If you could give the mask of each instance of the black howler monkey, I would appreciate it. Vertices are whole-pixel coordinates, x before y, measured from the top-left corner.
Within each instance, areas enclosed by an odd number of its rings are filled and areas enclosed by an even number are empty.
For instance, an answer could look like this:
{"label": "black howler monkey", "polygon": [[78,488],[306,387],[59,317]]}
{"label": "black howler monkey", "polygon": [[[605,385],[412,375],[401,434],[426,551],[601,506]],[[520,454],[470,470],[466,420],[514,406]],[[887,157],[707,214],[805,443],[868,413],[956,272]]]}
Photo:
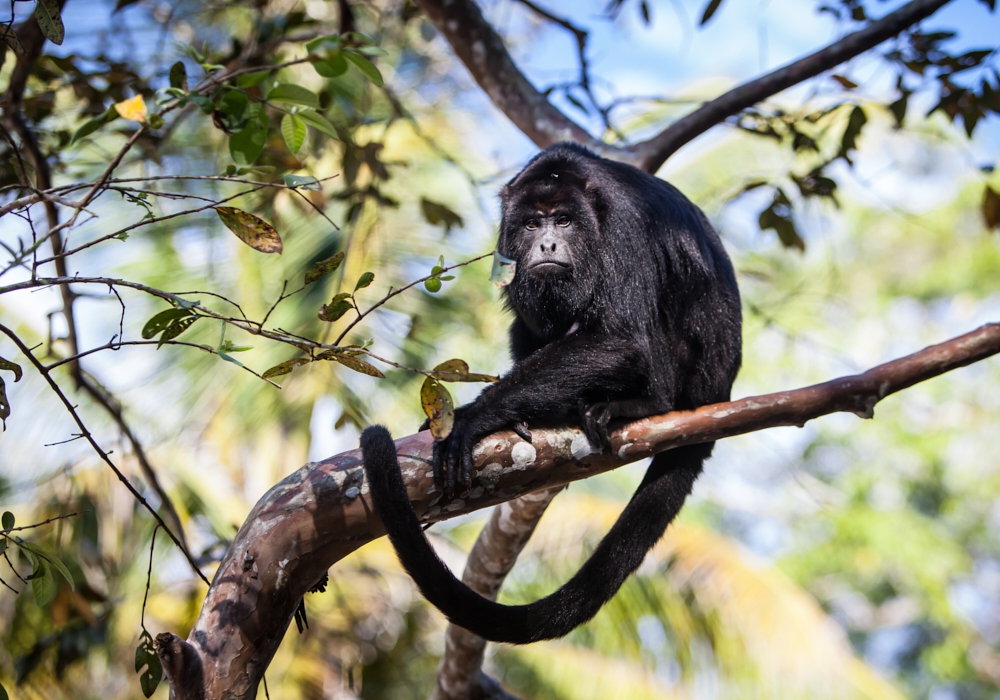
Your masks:
{"label": "black howler monkey", "polygon": [[[481,438],[507,427],[530,439],[525,424],[537,421],[579,423],[594,448],[609,448],[608,422],[639,418],[728,400],[741,358],[741,310],[734,272],[719,238],[702,212],[674,187],[634,167],[602,158],[579,146],[561,142],[538,154],[501,192],[502,220],[497,251],[517,262],[515,278],[505,289],[507,305],[516,315],[509,333],[514,365],[498,382],[486,387],[474,402],[457,410],[452,434],[434,446],[435,482],[450,494],[458,482],[472,485],[472,449]],[[407,497],[391,436],[382,426],[369,427],[361,436],[361,445],[372,499],[401,561],[428,600],[456,624],[488,640],[521,644],[563,636],[592,617],[639,565],[680,510],[714,445],[710,443],[677,448],[655,455],[639,487],[613,527],[576,575],[551,595],[527,605],[505,606],[481,597],[458,580],[433,552]]]}

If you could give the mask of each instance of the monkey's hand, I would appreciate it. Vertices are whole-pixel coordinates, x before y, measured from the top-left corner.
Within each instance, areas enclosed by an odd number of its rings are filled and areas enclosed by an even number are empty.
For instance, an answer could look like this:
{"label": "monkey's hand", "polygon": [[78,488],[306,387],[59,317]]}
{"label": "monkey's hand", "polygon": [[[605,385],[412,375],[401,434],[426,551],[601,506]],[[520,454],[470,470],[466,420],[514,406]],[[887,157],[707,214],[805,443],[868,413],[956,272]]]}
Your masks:
{"label": "monkey's hand", "polygon": [[451,433],[445,439],[435,442],[433,460],[435,484],[449,497],[454,496],[457,484],[462,484],[468,489],[472,488],[473,449],[481,439],[493,433],[506,428],[513,428],[519,436],[530,441],[530,433],[525,425],[521,423],[513,425],[500,419],[489,412],[478,409],[476,404],[470,404],[457,410]]}
{"label": "monkey's hand", "polygon": [[612,417],[613,404],[608,402],[599,402],[585,405],[582,399],[578,402],[579,423],[582,430],[593,448],[611,451],[611,446],[608,425]]}

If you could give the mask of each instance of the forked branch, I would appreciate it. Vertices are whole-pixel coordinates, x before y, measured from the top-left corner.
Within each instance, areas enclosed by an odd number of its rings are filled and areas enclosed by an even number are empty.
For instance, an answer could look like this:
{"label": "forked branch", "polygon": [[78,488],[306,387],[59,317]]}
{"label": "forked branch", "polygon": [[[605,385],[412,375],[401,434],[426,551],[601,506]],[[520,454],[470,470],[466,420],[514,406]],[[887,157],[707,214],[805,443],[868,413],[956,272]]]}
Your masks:
{"label": "forked branch", "polygon": [[[188,642],[164,632],[156,640],[175,700],[237,698],[251,698],[303,595],[323,577],[331,565],[384,532],[369,500],[359,451],[354,450],[305,466],[272,488],[252,510],[220,564]],[[482,441],[475,450],[475,487],[448,500],[434,487],[431,468],[432,438],[427,431],[396,441],[401,467],[414,508],[424,522],[433,523],[591,476],[678,446],[710,441],[778,426],[801,425],[822,415],[846,411],[870,418],[879,400],[917,383],[1000,353],[1000,323],[992,323],[959,337],[855,375],[808,387],[643,419],[613,431],[611,453],[594,453],[579,428],[533,430],[534,444],[526,443],[510,432],[500,432]]]}
{"label": "forked branch", "polygon": [[884,17],[812,54],[733,89],[693,111],[650,139],[625,148],[619,148],[596,139],[549,102],[517,67],[496,30],[485,19],[474,0],[415,0],[448,41],[458,57],[498,108],[541,149],[561,140],[577,142],[608,158],[632,164],[649,172],[655,172],[671,154],[713,126],[767,98],[813,77],[873,48],[935,12],[952,0],[914,0]]}

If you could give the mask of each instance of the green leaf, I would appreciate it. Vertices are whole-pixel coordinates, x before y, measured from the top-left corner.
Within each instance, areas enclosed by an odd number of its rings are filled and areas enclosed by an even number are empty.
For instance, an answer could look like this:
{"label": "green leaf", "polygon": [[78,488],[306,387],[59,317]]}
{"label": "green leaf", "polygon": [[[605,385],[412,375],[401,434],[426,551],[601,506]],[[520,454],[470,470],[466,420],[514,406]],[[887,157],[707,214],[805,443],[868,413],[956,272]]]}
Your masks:
{"label": "green leaf", "polygon": [[250,123],[251,119],[257,116],[259,109],[251,111],[250,101],[248,95],[236,90],[229,90],[223,97],[215,113],[215,120],[218,126],[228,133],[233,134],[243,131]]}
{"label": "green leaf", "polygon": [[210,99],[200,94],[193,93],[189,96],[189,100],[197,105],[201,109],[204,114],[211,114],[215,108],[214,102]]}
{"label": "green leaf", "polygon": [[317,95],[311,91],[298,85],[290,84],[281,84],[272,89],[268,94],[266,98],[268,102],[279,102],[313,108],[319,108],[319,99]]}
{"label": "green leaf", "polygon": [[796,229],[792,215],[791,204],[787,197],[781,188],[777,187],[772,204],[759,215],[759,225],[761,230],[774,229],[784,248],[795,248],[801,251],[805,251],[805,243]]}
{"label": "green leaf", "polygon": [[855,106],[850,116],[842,138],[842,142],[837,157],[843,157],[848,164],[853,164],[849,156],[850,151],[856,150],[857,140],[861,133],[863,127],[867,122],[867,118],[863,108],[859,106]]}
{"label": "green leaf", "polygon": [[324,276],[337,270],[344,260],[345,252],[340,252],[331,257],[315,263],[305,272],[304,284],[308,285]]}
{"label": "green leaf", "polygon": [[282,177],[286,185],[292,188],[316,191],[321,191],[322,188],[319,180],[312,176],[303,176],[287,174]]}
{"label": "green leaf", "polygon": [[345,58],[355,64],[364,76],[374,84],[379,87],[383,87],[383,79],[381,74],[374,64],[365,57],[357,53],[346,51],[342,54]]}
{"label": "green leaf", "polygon": [[388,51],[382,48],[374,46],[363,46],[353,49],[356,51],[367,56],[383,56],[390,55]]}
{"label": "green leaf", "polygon": [[314,111],[310,110],[302,110],[297,112],[297,116],[314,128],[332,138],[339,140],[336,128],[325,117]]}
{"label": "green leaf", "polygon": [[454,404],[449,391],[438,381],[431,377],[427,377],[422,385],[420,393],[421,405],[429,420],[429,428],[435,440],[443,440],[452,432],[454,421]]}
{"label": "green leaf", "polygon": [[704,25],[715,13],[721,4],[722,0],[710,0],[704,11],[699,25]]}
{"label": "green leaf", "polygon": [[36,0],[36,5],[34,13],[35,18],[44,36],[55,44],[60,45],[63,43],[65,36],[65,29],[60,14],[60,5],[58,0]]}
{"label": "green leaf", "polygon": [[335,78],[345,73],[348,69],[350,65],[342,54],[330,58],[314,60],[312,62],[313,67],[320,76],[327,78]]}
{"label": "green leaf", "polygon": [[430,292],[435,293],[439,291],[442,287],[442,283],[439,277],[432,277],[424,281],[424,285],[426,289]]}
{"label": "green leaf", "polygon": [[514,279],[516,272],[516,261],[507,258],[498,252],[494,251],[492,271],[489,280],[494,283],[499,287],[503,287],[509,285]]}
{"label": "green leaf", "polygon": [[4,685],[0,684],[0,700],[9,700],[9,698],[8,694],[6,690],[3,686]]}
{"label": "green leaf", "polygon": [[75,133],[71,141],[73,143],[95,132],[104,125],[121,117],[113,105],[105,113],[93,118],[81,126]]}
{"label": "green leaf", "polygon": [[55,596],[56,590],[55,581],[51,574],[44,559],[38,559],[34,570],[30,577],[32,589],[37,605],[43,607],[49,604]]}
{"label": "green leaf", "polygon": [[162,678],[163,674],[162,664],[156,651],[153,640],[149,632],[143,629],[140,635],[135,657],[135,671],[140,674],[140,687],[145,697],[149,698],[154,693]]}
{"label": "green leaf", "polygon": [[26,50],[13,29],[5,24],[0,23],[0,39],[17,55],[22,56],[26,55]]}
{"label": "green leaf", "polygon": [[422,197],[420,203],[422,212],[426,221],[432,225],[443,225],[445,229],[446,236],[453,227],[461,228],[465,225],[462,217],[446,206],[437,202]]}
{"label": "green leaf", "polygon": [[330,303],[322,306],[318,314],[318,318],[323,321],[330,322],[336,321],[340,318],[348,311],[354,307],[353,302],[349,300],[351,296],[348,292],[335,295]]}
{"label": "green leaf", "polygon": [[199,319],[199,316],[188,316],[168,325],[163,332],[157,346],[157,350],[167,342],[174,339],[184,332]]}
{"label": "green leaf", "polygon": [[260,72],[249,73],[239,76],[236,81],[238,86],[244,88],[255,87],[264,81],[270,73],[270,71],[258,71]]}
{"label": "green leaf", "polygon": [[0,370],[4,370],[11,371],[14,375],[14,379],[15,383],[19,381],[22,376],[22,370],[20,366],[13,362],[9,361],[2,357],[0,357]]}
{"label": "green leaf", "polygon": [[319,37],[310,41],[305,44],[305,48],[308,53],[315,53],[318,49],[323,50],[330,50],[339,51],[342,45],[342,40],[340,35],[333,34]]}
{"label": "green leaf", "polygon": [[15,517],[13,513],[9,511],[4,511],[0,519],[0,524],[4,530],[8,531],[15,527]]}
{"label": "green leaf", "polygon": [[260,156],[266,143],[266,136],[269,125],[269,119],[266,114],[262,112],[241,131],[229,137],[229,147],[231,156],[235,162],[241,165],[250,165]]}
{"label": "green leaf", "polygon": [[368,287],[374,280],[375,276],[373,272],[368,271],[362,274],[358,280],[355,287],[355,292],[361,289]]}
{"label": "green leaf", "polygon": [[307,134],[307,128],[305,122],[299,117],[293,114],[286,114],[282,119],[280,126],[281,133],[289,150],[293,155],[298,153],[301,148]]}
{"label": "green leaf", "polygon": [[282,253],[283,245],[278,232],[268,223],[253,214],[234,207],[220,206],[214,209],[222,221],[238,238],[252,248],[264,253]]}
{"label": "green leaf", "polygon": [[75,590],[75,584],[73,578],[68,569],[59,558],[54,555],[47,552],[35,544],[17,538],[17,545],[21,548],[26,550],[34,554],[39,558],[44,560],[53,566],[66,580],[69,584],[71,588]]}
{"label": "green leaf", "polygon": [[141,332],[142,339],[151,339],[160,333],[170,325],[183,318],[194,315],[190,310],[182,308],[172,308],[158,313],[148,320]]}
{"label": "green leaf", "polygon": [[185,64],[181,61],[176,61],[171,67],[169,73],[169,78],[170,86],[177,89],[186,90],[188,82]]}
{"label": "green leaf", "polygon": [[263,378],[267,379],[291,373],[294,368],[311,362],[312,358],[293,358],[268,369],[262,375]]}

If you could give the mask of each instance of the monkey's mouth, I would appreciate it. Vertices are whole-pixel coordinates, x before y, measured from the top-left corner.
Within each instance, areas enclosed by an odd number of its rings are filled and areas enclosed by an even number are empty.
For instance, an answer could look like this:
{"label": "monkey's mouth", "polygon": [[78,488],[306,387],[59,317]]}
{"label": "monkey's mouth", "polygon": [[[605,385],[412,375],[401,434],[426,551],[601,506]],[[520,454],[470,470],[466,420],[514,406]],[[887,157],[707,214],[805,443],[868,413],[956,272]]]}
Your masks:
{"label": "monkey's mouth", "polygon": [[532,271],[547,273],[559,273],[568,271],[572,269],[572,264],[568,262],[556,260],[544,260],[533,263],[528,269]]}

